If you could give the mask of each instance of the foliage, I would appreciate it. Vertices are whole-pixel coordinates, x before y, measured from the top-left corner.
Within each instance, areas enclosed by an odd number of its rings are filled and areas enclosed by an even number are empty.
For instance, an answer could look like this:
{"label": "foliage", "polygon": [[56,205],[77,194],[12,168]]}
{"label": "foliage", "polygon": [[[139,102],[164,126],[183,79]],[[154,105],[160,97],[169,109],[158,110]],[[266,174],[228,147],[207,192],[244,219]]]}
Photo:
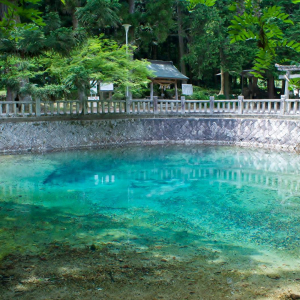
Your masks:
{"label": "foliage", "polygon": [[215,5],[215,4],[217,0],[189,0],[190,4],[190,6],[189,6],[191,9],[195,7],[196,5],[201,4],[205,5],[209,7]]}
{"label": "foliage", "polygon": [[199,92],[194,92],[193,95],[190,96],[186,96],[186,99],[189,100],[209,100],[209,95],[204,91],[197,91]]}
{"label": "foliage", "polygon": [[109,26],[116,26],[120,23],[120,19],[118,15],[118,10],[120,6],[117,0],[88,0],[85,6],[77,8],[76,15],[81,23],[85,28],[91,29]]}
{"label": "foliage", "polygon": [[[130,57],[166,60],[171,60],[177,67],[184,60],[186,71],[191,83],[211,87],[219,87],[220,76],[216,76],[222,69],[222,75],[227,72],[227,81],[234,87],[231,77],[239,75],[241,70],[254,68],[256,76],[270,75],[275,62],[283,64],[289,63],[296,64],[300,61],[300,46],[299,42],[300,26],[300,0],[238,0],[234,1],[226,0],[64,0],[0,0],[1,26],[0,35],[0,70],[1,74],[0,85],[14,90],[21,94],[27,94],[49,97],[67,96],[78,90],[88,90],[90,79],[115,82],[119,87],[115,97],[123,97],[125,85],[130,85],[135,96],[140,98],[148,93],[138,85],[147,83],[147,73],[144,62],[133,62]],[[126,56],[125,49],[120,46],[125,43],[124,22],[132,25],[129,31],[129,44],[136,46],[130,48],[130,54]],[[202,98],[209,95],[202,91],[195,91],[195,97]],[[3,4],[8,10],[1,10]]]}
{"label": "foliage", "polygon": [[232,12],[228,11],[228,6],[232,1],[222,1],[222,3],[217,3],[214,7],[210,8],[203,6],[196,7],[192,13],[193,19],[191,26],[191,37],[189,45],[189,53],[185,58],[186,62],[188,62],[194,72],[194,76],[205,81],[210,76],[216,76],[222,66],[223,70],[240,73],[244,66],[248,66],[249,67],[253,58],[253,45],[245,45],[244,43],[238,42],[234,44],[230,43],[228,28],[230,21],[233,17]]}
{"label": "foliage", "polygon": [[[62,56],[52,51],[45,52],[43,56],[24,60],[13,56],[8,59],[4,65],[2,62],[2,68],[7,69],[9,65],[10,72],[2,78],[8,80],[17,84],[19,78],[27,78],[32,82],[27,84],[19,91],[22,93],[28,93],[34,96],[43,97],[58,96],[69,92],[76,89],[85,91],[90,88],[90,81],[114,82],[117,86],[128,86],[135,88],[148,83],[147,77],[151,75],[146,67],[148,63],[143,61],[131,60],[131,50],[127,55],[125,46],[121,48],[114,42],[106,39],[98,38],[89,38],[84,45],[79,46],[70,52],[70,56]],[[32,83],[39,76],[45,80],[39,80],[40,84]]]}
{"label": "foliage", "polygon": [[241,15],[236,15],[231,22],[230,31],[231,43],[234,43],[238,41],[246,41],[255,40],[257,43],[258,51],[257,49],[253,68],[255,71],[253,72],[256,77],[263,77],[263,73],[276,63],[275,62],[279,47],[287,47],[292,49],[297,52],[300,52],[300,43],[293,40],[288,40],[280,26],[280,23],[293,25],[294,24],[289,15],[283,12],[281,7],[274,6],[263,8],[258,5],[252,5],[252,1],[246,1],[245,12]]}
{"label": "foliage", "polygon": [[30,20],[37,24],[41,26],[44,25],[43,20],[41,16],[42,12],[31,6],[37,4],[42,0],[24,0],[16,1],[0,0],[0,4],[5,5],[7,8],[7,12],[6,12],[4,17],[0,23],[0,28],[5,29],[9,29],[15,26],[22,26],[19,22],[15,22],[17,17],[21,17],[25,19]]}

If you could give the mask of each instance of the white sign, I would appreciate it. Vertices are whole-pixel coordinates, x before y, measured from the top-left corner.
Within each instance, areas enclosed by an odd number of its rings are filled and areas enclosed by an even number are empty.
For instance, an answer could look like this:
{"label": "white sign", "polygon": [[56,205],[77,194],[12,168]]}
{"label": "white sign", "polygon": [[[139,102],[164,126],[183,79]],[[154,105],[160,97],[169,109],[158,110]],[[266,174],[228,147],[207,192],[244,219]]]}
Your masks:
{"label": "white sign", "polygon": [[88,100],[99,100],[99,96],[90,96],[92,97],[88,97]]}
{"label": "white sign", "polygon": [[192,95],[193,93],[193,85],[191,84],[182,84],[182,94],[185,95]]}
{"label": "white sign", "polygon": [[113,83],[100,83],[100,91],[112,91],[114,90],[114,86]]}
{"label": "white sign", "polygon": [[93,81],[90,81],[91,88],[90,89],[90,94],[92,95],[96,95],[97,93],[97,82],[94,83],[94,85],[92,85],[93,83]]}

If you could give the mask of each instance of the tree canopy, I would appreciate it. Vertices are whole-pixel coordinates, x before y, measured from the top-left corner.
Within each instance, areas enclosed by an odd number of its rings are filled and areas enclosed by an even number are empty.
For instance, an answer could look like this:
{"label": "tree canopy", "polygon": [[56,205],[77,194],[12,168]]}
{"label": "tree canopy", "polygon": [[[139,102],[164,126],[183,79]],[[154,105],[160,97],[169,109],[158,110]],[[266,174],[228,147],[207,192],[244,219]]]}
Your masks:
{"label": "tree canopy", "polygon": [[[300,0],[239,0],[233,1],[223,0],[36,0],[0,0],[0,68],[1,76],[0,87],[7,89],[7,100],[23,97],[41,95],[45,97],[70,97],[75,91],[78,97],[84,97],[91,81],[115,82],[122,89],[129,85],[134,89],[141,89],[141,85],[147,85],[149,74],[144,59],[170,60],[196,85],[214,90],[220,88],[220,93],[228,97],[233,93],[238,94],[243,93],[239,77],[243,70],[248,70],[256,77],[267,83],[269,96],[276,96],[274,82],[277,75],[274,67],[275,63],[297,64],[300,58],[299,24]],[[129,53],[126,55],[124,23],[132,24],[129,31]]]}

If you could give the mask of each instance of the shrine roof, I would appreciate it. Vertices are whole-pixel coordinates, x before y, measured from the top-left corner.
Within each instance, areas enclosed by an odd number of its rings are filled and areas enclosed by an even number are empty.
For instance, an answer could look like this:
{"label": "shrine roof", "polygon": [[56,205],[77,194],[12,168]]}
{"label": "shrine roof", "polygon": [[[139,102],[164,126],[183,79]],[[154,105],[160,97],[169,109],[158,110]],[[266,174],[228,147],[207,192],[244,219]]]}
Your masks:
{"label": "shrine roof", "polygon": [[150,60],[148,61],[152,64],[147,67],[153,72],[155,76],[154,78],[170,79],[181,80],[188,80],[189,78],[180,72],[173,64],[174,63],[170,61]]}

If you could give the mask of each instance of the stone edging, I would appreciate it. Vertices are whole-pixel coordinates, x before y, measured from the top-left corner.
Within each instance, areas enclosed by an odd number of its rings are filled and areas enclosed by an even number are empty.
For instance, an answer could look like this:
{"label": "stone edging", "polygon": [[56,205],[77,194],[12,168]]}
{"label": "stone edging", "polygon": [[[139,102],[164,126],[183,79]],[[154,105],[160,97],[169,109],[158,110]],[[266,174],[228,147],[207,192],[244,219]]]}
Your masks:
{"label": "stone edging", "polygon": [[23,152],[30,151],[35,152],[64,150],[115,145],[119,146],[134,143],[151,144],[166,143],[188,143],[226,145],[235,145],[249,147],[262,147],[282,150],[297,151],[300,147],[300,120],[287,118],[251,118],[223,117],[200,118],[198,117],[180,118],[138,118],[66,120],[13,122],[6,121],[0,123],[0,153]]}

